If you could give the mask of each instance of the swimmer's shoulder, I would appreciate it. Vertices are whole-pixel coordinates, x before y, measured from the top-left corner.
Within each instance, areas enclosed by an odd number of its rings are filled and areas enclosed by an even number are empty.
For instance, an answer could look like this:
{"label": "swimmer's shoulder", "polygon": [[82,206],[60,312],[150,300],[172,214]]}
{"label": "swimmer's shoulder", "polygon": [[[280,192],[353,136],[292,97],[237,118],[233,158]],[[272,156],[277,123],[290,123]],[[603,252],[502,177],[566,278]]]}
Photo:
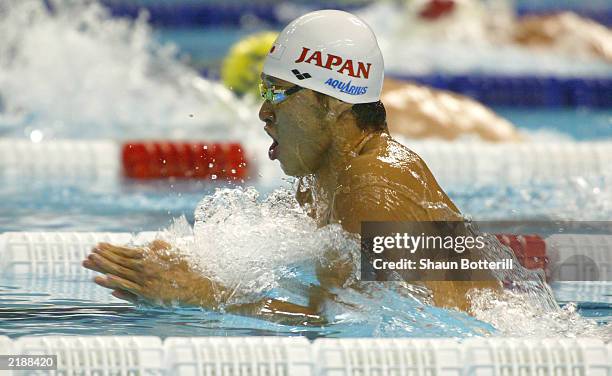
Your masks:
{"label": "swimmer's shoulder", "polygon": [[426,165],[422,159],[414,152],[394,139],[388,133],[382,133],[369,140],[353,159],[351,159],[342,173],[339,180],[342,182],[355,184],[358,180],[369,185],[374,184],[379,181],[413,185],[420,175],[425,179],[433,178]]}
{"label": "swimmer's shoulder", "polygon": [[[339,175],[336,197],[338,204],[344,202],[348,205],[355,205],[356,200],[365,203],[373,209],[376,203],[384,208],[390,218],[408,220],[417,219],[442,220],[448,218],[454,218],[459,212],[457,208],[439,185],[424,161],[417,154],[388,135],[384,133],[367,143],[359,154],[353,158]],[[433,210],[437,206],[441,210]]]}

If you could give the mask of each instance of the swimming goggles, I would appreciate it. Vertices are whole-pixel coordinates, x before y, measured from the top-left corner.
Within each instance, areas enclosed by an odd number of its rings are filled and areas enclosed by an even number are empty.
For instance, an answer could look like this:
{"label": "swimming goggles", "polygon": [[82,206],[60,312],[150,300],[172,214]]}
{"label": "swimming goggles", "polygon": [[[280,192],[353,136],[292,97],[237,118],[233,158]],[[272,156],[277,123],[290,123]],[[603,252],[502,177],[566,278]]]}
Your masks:
{"label": "swimming goggles", "polygon": [[277,104],[282,102],[287,99],[287,97],[297,92],[304,88],[297,85],[295,85],[287,89],[275,89],[274,86],[268,87],[262,83],[259,84],[260,93],[263,99],[269,101],[273,104]]}

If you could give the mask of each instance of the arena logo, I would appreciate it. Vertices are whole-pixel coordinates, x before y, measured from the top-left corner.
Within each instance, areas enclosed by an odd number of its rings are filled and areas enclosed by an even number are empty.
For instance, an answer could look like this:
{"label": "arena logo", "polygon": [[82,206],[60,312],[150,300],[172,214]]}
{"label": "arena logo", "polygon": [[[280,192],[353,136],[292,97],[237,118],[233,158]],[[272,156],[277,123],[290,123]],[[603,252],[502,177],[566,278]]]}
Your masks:
{"label": "arena logo", "polygon": [[336,89],[340,90],[340,92],[349,94],[350,95],[364,95],[367,91],[368,86],[356,86],[352,85],[350,81],[347,83],[337,80],[330,78],[324,83]]}
{"label": "arena logo", "polygon": [[[302,51],[295,63],[299,63],[302,62],[316,65],[331,70],[335,70],[342,74],[347,74],[352,77],[368,79],[372,63],[357,62],[356,65],[352,59],[345,59],[340,56],[329,54],[325,54],[325,59],[321,51],[316,51],[310,52],[310,48],[302,47]],[[324,59],[326,63],[322,63]]]}

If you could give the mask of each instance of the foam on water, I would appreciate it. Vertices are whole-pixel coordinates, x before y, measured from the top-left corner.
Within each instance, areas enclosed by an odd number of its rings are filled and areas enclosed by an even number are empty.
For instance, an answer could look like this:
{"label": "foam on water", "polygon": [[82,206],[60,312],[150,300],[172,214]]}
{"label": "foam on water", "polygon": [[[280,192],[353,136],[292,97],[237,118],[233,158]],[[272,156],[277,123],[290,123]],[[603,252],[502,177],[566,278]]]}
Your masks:
{"label": "foam on water", "polygon": [[533,297],[528,294],[506,291],[501,295],[494,294],[486,290],[473,294],[472,301],[475,308],[474,313],[475,317],[486,322],[490,323],[504,335],[512,337],[567,337],[571,338],[578,337],[593,337],[612,342],[612,324],[598,325],[596,321],[582,317],[577,311],[576,305],[572,303],[566,305],[561,308],[552,310],[543,307],[532,299]]}
{"label": "foam on water", "polygon": [[[319,228],[297,203],[290,189],[280,189],[263,198],[254,188],[219,189],[215,194],[205,197],[196,210],[194,231],[184,220],[167,230],[163,235],[178,247],[202,272],[234,290],[230,303],[252,301],[271,295],[300,304],[306,304],[308,286],[317,282],[314,273],[315,264],[324,259],[325,252],[333,248],[353,261],[353,282],[358,278],[360,240],[336,225]],[[331,321],[331,327],[362,326],[356,335],[381,336],[441,335],[447,336],[494,335],[530,336],[589,336],[610,340],[610,325],[602,326],[591,320],[580,316],[573,305],[559,308],[541,274],[521,268],[508,275],[500,271],[497,278],[516,281],[511,290],[498,295],[488,291],[473,292],[471,298],[474,303],[474,318],[457,311],[431,307],[428,294],[418,285],[369,282],[357,291],[351,288],[335,291],[339,302],[327,304],[325,310]],[[500,246],[493,237],[487,243],[487,257],[494,259],[508,256],[510,251]]]}
{"label": "foam on water", "polygon": [[195,222],[193,233],[186,221],[180,221],[168,230],[165,235],[170,237],[171,242],[180,244],[178,248],[189,256],[202,272],[234,290],[233,299],[258,299],[261,295],[279,287],[281,280],[295,278],[295,266],[307,261],[317,260],[326,250],[337,249],[347,252],[358,252],[359,244],[355,237],[343,231],[339,225],[333,225],[318,229],[314,220],[307,216],[288,189],[278,189],[263,199],[255,188],[220,189],[202,200],[195,211]]}

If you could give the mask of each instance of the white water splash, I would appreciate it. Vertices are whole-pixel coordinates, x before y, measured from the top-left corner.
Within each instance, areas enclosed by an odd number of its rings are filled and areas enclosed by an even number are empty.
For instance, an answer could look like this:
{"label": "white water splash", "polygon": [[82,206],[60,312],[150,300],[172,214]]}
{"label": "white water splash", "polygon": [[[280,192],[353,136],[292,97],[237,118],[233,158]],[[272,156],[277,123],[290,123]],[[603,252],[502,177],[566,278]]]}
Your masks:
{"label": "white water splash", "polygon": [[164,237],[175,243],[206,275],[219,281],[225,286],[234,290],[233,300],[252,300],[273,289],[282,285],[281,280],[295,277],[295,268],[304,263],[312,264],[330,249],[351,250],[358,252],[359,244],[355,237],[347,233],[338,225],[317,228],[315,221],[306,215],[289,190],[280,188],[261,200],[258,191],[252,188],[220,189],[202,200],[195,211],[195,224],[192,237],[185,221],[180,221],[165,233]]}
{"label": "white water splash", "polygon": [[495,294],[488,290],[484,290],[473,294],[472,299],[475,317],[491,324],[500,331],[500,335],[512,337],[567,337],[571,338],[580,337],[595,337],[607,342],[612,340],[612,324],[598,325],[596,321],[580,316],[575,305],[570,303],[561,308],[552,310],[539,304],[536,297],[528,294],[506,291],[502,294]]}
{"label": "white water splash", "polygon": [[[53,2],[55,11],[51,12],[38,0],[1,0],[0,5],[0,129],[3,134],[74,138],[105,137],[115,138],[144,137],[226,139],[240,138],[253,154],[265,156],[269,140],[259,127],[255,104],[241,101],[220,85],[204,80],[176,58],[176,51],[171,47],[158,45],[151,36],[151,31],[143,17],[134,22],[111,18],[103,8],[92,2]],[[282,279],[294,276],[296,271],[287,265],[316,260],[326,248],[351,249],[353,242],[335,225],[318,230],[286,192],[278,192],[263,200],[252,190],[225,190],[206,198],[200,206],[195,236],[190,239],[191,230],[182,222],[168,231],[185,242],[175,243],[206,270],[235,289],[237,298],[243,299],[265,293],[279,285]],[[526,313],[534,312],[531,323],[535,325],[540,318],[550,317],[550,328],[563,327],[563,320],[576,318],[575,312],[567,315],[529,310],[521,300],[514,302],[509,303],[489,301],[478,314],[482,320],[491,322],[503,332],[532,336],[533,331],[513,332],[511,324],[523,319]],[[440,50],[435,57],[446,64],[453,60],[458,70],[474,62],[498,68],[498,62],[470,52],[469,59],[449,47],[448,51]],[[392,65],[419,60],[417,50],[405,49],[410,58],[384,50]],[[584,332],[580,324],[558,333],[569,336]],[[527,62],[507,56],[502,60],[526,69]],[[275,163],[261,163],[277,173],[264,172],[265,177],[280,175]],[[492,53],[490,46],[483,46],[485,53]],[[434,53],[428,44],[426,53]],[[414,71],[421,69],[416,63]]]}
{"label": "white water splash", "polygon": [[[339,225],[332,225],[321,228],[300,208],[290,189],[280,189],[263,198],[254,188],[218,189],[215,194],[205,197],[196,209],[194,230],[182,219],[165,233],[165,237],[178,247],[207,276],[214,278],[233,290],[232,303],[257,300],[277,289],[301,287],[301,293],[306,294],[306,285],[314,281],[314,266],[330,248],[353,257],[355,274],[360,268],[358,256],[360,244],[358,238],[343,231]],[[527,337],[557,336],[562,337],[590,336],[609,340],[610,326],[601,326],[594,321],[580,316],[572,304],[561,309],[557,307],[550,289],[538,279],[529,278],[535,272],[520,268],[508,276],[499,275],[498,278],[530,282],[518,285],[514,290],[495,295],[487,290],[472,294],[475,318],[495,327],[499,332],[487,334]],[[395,336],[406,336],[417,333],[425,333],[431,325],[438,328],[437,335],[466,335],[475,333],[486,334],[481,324],[454,311],[427,308],[427,299],[419,289],[407,289],[401,294],[394,294],[388,286],[381,285],[379,289],[349,290],[338,293],[351,305],[329,306],[333,324],[344,325],[348,317],[356,325],[373,325],[376,329],[370,335]],[[496,242],[488,244],[488,255],[493,258],[510,254]],[[304,294],[296,298],[306,299]]]}
{"label": "white water splash", "polygon": [[[15,117],[19,115],[30,128],[43,129],[48,136],[125,138],[141,135],[153,137],[161,133],[177,138],[205,134],[207,138],[232,138],[252,117],[242,111],[245,107],[224,86],[200,78],[197,73],[177,60],[175,47],[171,45],[162,46],[152,38],[151,31],[143,15],[134,21],[112,18],[106,9],[92,1],[52,1],[53,10],[47,9],[42,1],[28,0],[10,0],[1,7],[0,18],[0,94],[4,108],[0,110],[3,117]],[[19,134],[19,129],[10,133]]]}

